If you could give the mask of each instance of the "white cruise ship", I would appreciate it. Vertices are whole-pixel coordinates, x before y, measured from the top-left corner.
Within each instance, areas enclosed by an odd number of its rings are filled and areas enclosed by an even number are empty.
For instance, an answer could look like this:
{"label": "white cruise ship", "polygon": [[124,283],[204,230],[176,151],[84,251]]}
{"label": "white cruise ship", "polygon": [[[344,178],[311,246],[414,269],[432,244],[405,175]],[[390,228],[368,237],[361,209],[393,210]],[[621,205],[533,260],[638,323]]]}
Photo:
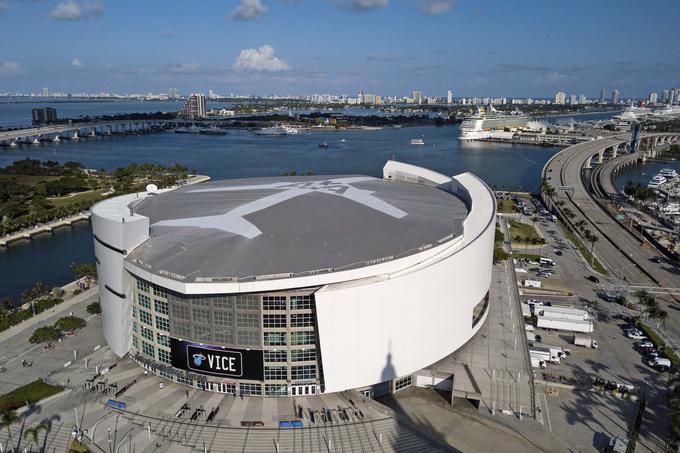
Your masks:
{"label": "white cruise ship", "polygon": [[474,140],[490,138],[493,132],[507,130],[515,130],[526,127],[529,122],[529,117],[517,111],[510,114],[500,113],[491,106],[489,114],[480,110],[477,114],[465,117],[460,125],[458,138],[464,140]]}
{"label": "white cruise ship", "polygon": [[262,128],[254,131],[255,134],[260,135],[295,135],[299,133],[299,130],[294,127],[290,126],[282,125],[277,125],[275,126]]}

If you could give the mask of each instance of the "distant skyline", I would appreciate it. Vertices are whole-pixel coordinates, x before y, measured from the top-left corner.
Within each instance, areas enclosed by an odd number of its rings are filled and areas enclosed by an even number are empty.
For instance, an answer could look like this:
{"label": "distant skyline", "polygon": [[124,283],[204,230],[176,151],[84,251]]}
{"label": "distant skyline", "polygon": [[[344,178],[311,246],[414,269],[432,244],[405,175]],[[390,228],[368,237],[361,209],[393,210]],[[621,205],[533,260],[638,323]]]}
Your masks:
{"label": "distant skyline", "polygon": [[638,1],[618,0],[557,2],[489,0],[243,0],[189,2],[74,0],[50,1],[0,0],[0,92],[41,92],[45,86],[52,92],[163,92],[176,87],[183,95],[191,92],[242,93],[258,95],[367,92],[383,95],[405,95],[417,89],[427,96],[445,97],[448,89],[457,96],[553,97],[557,91],[596,98],[603,87],[609,96],[615,87],[623,97],[647,97],[650,92],[680,86],[680,36],[672,25],[680,18],[680,1],[662,0],[643,7]]}

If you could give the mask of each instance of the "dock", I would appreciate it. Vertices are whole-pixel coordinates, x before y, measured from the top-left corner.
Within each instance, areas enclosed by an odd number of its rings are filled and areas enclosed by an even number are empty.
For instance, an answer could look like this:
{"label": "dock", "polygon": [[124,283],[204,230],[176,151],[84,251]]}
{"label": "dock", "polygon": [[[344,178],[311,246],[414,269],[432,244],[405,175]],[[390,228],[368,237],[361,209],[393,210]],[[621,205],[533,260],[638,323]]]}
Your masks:
{"label": "dock", "polygon": [[52,233],[55,229],[67,226],[71,226],[73,223],[83,221],[89,221],[90,217],[90,211],[86,211],[61,219],[57,220],[25,230],[24,230],[10,234],[0,239],[0,247],[7,247],[12,242],[23,240],[31,240],[35,235],[46,233]]}

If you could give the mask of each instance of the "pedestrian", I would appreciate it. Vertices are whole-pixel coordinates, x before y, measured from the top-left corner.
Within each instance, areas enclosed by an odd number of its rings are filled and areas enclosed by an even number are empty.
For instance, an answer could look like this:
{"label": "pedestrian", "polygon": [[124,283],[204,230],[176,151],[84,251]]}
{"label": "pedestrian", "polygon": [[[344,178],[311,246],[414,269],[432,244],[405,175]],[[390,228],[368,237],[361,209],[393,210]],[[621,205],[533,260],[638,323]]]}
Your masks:
{"label": "pedestrian", "polygon": [[189,392],[190,391],[186,390],[186,397],[188,400],[189,396]]}

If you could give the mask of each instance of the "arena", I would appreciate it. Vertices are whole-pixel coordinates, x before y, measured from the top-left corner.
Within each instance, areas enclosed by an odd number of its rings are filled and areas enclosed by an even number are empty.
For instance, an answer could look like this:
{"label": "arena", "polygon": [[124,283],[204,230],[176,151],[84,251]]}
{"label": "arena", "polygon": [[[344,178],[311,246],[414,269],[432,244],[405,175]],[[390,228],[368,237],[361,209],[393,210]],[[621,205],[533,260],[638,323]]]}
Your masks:
{"label": "arena", "polygon": [[389,160],[383,168],[383,178],[351,175],[280,177],[218,181],[168,190],[125,195],[106,200],[94,206],[92,219],[105,337],[112,350],[121,357],[127,354],[149,370],[175,382],[217,392],[262,396],[296,396],[358,389],[371,397],[410,385],[412,374],[454,352],[474,336],[486,319],[491,278],[496,206],[492,191],[470,172],[451,177],[411,165]]}

